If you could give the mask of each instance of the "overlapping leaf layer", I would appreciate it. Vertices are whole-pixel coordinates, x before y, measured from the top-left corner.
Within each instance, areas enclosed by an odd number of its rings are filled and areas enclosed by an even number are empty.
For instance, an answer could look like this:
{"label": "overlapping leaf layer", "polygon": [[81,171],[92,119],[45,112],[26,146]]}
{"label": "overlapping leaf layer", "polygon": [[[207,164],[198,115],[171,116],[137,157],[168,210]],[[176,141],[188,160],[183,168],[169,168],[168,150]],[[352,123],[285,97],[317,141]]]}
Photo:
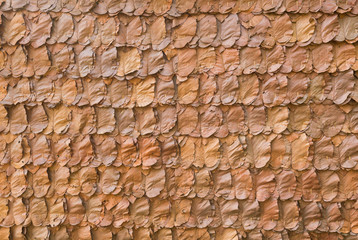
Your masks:
{"label": "overlapping leaf layer", "polygon": [[358,81],[355,74],[358,69],[358,1],[324,0],[90,0],[0,0],[1,19],[0,28],[0,239],[162,239],[167,240],[202,239],[234,240],[245,239],[358,239]]}

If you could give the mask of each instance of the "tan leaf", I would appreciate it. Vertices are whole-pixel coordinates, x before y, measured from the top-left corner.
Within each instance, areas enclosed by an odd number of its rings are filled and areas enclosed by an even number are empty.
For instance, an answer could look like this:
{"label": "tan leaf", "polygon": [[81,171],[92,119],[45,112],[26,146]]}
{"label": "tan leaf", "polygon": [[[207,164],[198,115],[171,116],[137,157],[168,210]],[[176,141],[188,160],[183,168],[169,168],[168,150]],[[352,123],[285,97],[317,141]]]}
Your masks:
{"label": "tan leaf", "polygon": [[100,107],[96,108],[97,122],[97,134],[103,134],[112,132],[115,128],[116,120],[115,122],[114,109],[112,108],[98,108]]}
{"label": "tan leaf", "polygon": [[132,73],[140,69],[141,65],[141,58],[139,54],[139,52],[137,48],[132,48],[128,49],[120,49],[118,54],[119,56],[119,65],[117,73],[118,76],[124,76],[128,74]]}
{"label": "tan leaf", "polygon": [[23,13],[19,12],[18,11],[10,21],[6,23],[5,28],[3,34],[5,41],[11,45],[14,45],[21,39],[25,36],[26,30],[25,22],[23,17]]}
{"label": "tan leaf", "polygon": [[143,80],[138,82],[135,86],[135,91],[136,103],[138,107],[143,107],[147,106],[153,102],[155,94],[155,85],[156,81],[155,78],[150,76]]}
{"label": "tan leaf", "polygon": [[307,15],[303,15],[299,16],[296,22],[296,33],[297,41],[303,43],[308,42],[312,37],[314,33],[316,25],[316,21],[315,20],[310,14],[305,14]]}
{"label": "tan leaf", "polygon": [[47,208],[46,203],[44,198],[33,198],[30,202],[30,209],[29,216],[31,217],[32,223],[35,226],[42,226],[45,222],[47,215]]}
{"label": "tan leaf", "polygon": [[185,47],[187,43],[188,43],[192,40],[195,35],[196,31],[197,22],[195,17],[187,17],[183,23],[178,26],[178,27],[173,29],[172,38],[175,42],[173,44],[175,48],[181,48]]}
{"label": "tan leaf", "polygon": [[10,132],[13,134],[19,134],[23,132],[27,127],[27,117],[25,109],[23,105],[19,104],[9,109],[9,116],[10,128]]}
{"label": "tan leaf", "polygon": [[31,40],[31,45],[35,48],[37,48],[43,45],[50,36],[51,32],[52,22],[50,15],[46,13],[42,13],[36,17],[31,23],[32,23],[30,36]]}

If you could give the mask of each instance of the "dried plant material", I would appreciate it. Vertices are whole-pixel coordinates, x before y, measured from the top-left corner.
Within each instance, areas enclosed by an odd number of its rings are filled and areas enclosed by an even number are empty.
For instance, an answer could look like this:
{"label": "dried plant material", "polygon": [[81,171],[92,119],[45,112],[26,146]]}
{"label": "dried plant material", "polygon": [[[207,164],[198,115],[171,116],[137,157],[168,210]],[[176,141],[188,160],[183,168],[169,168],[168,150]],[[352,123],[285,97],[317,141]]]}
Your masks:
{"label": "dried plant material", "polygon": [[308,204],[303,208],[303,213],[302,211],[303,217],[303,222],[306,229],[312,231],[316,229],[321,223],[320,219],[321,217],[320,209],[319,208],[317,204],[313,202]]}
{"label": "dried plant material", "polygon": [[94,28],[95,18],[90,15],[85,15],[85,17],[81,19],[78,23],[77,34],[78,43],[82,44],[83,45],[87,45],[90,43],[92,34],[93,34],[94,30]]}
{"label": "dried plant material", "polygon": [[4,129],[7,127],[8,123],[9,119],[8,121],[8,113],[4,106],[2,105],[0,105],[0,131],[6,130]]}
{"label": "dried plant material", "polygon": [[100,134],[108,133],[112,132],[115,128],[115,122],[116,124],[114,113],[114,109],[110,108],[96,108],[97,121],[97,133]]}
{"label": "dried plant material", "polygon": [[247,158],[249,162],[253,163],[256,169],[257,168],[263,168],[268,163],[270,159],[271,145],[269,141],[263,136],[261,135],[257,135],[259,136],[254,136],[250,139],[248,139],[248,154]]}
{"label": "dried plant material", "polygon": [[76,196],[72,196],[67,198],[66,197],[67,202],[68,212],[67,219],[70,225],[77,225],[81,222],[84,217],[85,213],[85,209],[82,203],[82,201],[80,197]]}
{"label": "dried plant material", "polygon": [[27,123],[27,118],[26,111],[24,107],[24,106],[19,104],[9,110],[9,116],[10,130],[12,134],[19,134],[23,132],[27,127],[28,121]]}
{"label": "dried plant material", "polygon": [[11,193],[14,198],[21,196],[26,190],[27,186],[26,177],[23,169],[17,169],[11,176],[10,181]]}
{"label": "dried plant material", "polygon": [[267,126],[269,126],[275,134],[282,133],[287,127],[288,126],[289,110],[287,107],[276,107],[268,109],[267,114]]}
{"label": "dried plant material", "polygon": [[244,76],[240,76],[238,80],[239,80],[239,94],[241,102],[245,105],[249,105],[256,99],[259,92],[259,80],[255,74],[251,74],[253,75]]}
{"label": "dried plant material", "polygon": [[64,205],[65,207],[65,199],[62,197],[58,197],[60,198],[52,198],[48,199],[46,203],[48,204],[48,213],[50,226],[57,226],[63,223],[64,222],[66,217],[65,210]]}
{"label": "dried plant material", "polygon": [[256,135],[260,134],[264,129],[266,120],[265,108],[263,107],[256,107],[250,106],[246,108],[247,119],[247,123],[249,130],[251,134]]}
{"label": "dried plant material", "polygon": [[358,132],[357,109],[358,31],[356,1],[228,0],[154,0],[45,1],[25,0],[1,0],[0,94],[0,239],[211,239],[352,239],[358,232],[357,204],[358,194]]}
{"label": "dried plant material", "polygon": [[286,14],[280,16],[272,22],[272,27],[269,31],[275,40],[280,43],[286,43],[290,41],[293,36],[293,25],[291,21],[289,16]]}
{"label": "dried plant material", "polygon": [[282,201],[281,204],[282,204],[281,208],[282,214],[282,221],[285,228],[290,230],[294,230],[297,226],[299,223],[299,209],[296,202],[294,201]]}
{"label": "dried plant material", "polygon": [[317,137],[321,136],[321,133],[329,137],[332,137],[338,134],[341,130],[343,126],[345,120],[345,116],[343,112],[337,106],[333,105],[325,106],[327,105],[313,105],[312,108],[314,115],[311,124],[310,129],[312,137]]}
{"label": "dried plant material", "polygon": [[31,129],[31,131],[35,133],[39,133],[43,131],[48,125],[48,118],[44,109],[42,105],[36,105],[27,112],[29,113],[28,115],[29,125]]}
{"label": "dried plant material", "polygon": [[357,32],[357,27],[358,29],[357,22],[357,17],[349,16],[347,15],[339,19],[339,26],[340,26],[339,30],[338,35],[336,38],[340,40],[340,41],[345,40],[352,41],[357,40],[358,35]]}
{"label": "dried plant material", "polygon": [[190,134],[197,129],[199,115],[196,109],[192,107],[187,107],[181,110],[178,114],[178,131],[182,134],[186,135]]}
{"label": "dried plant material", "polygon": [[49,14],[43,13],[41,14],[32,20],[31,25],[31,35],[30,33],[31,45],[35,48],[37,48],[45,44],[46,40],[50,37],[52,24],[52,20]]}
{"label": "dried plant material", "polygon": [[32,183],[34,191],[34,196],[38,198],[44,197],[47,193],[50,186],[51,185],[48,176],[47,168],[40,168],[40,169],[36,171],[36,172],[33,176],[33,183]]}
{"label": "dried plant material", "polygon": [[260,171],[256,177],[256,197],[257,201],[261,202],[265,201],[270,198],[270,197],[273,193],[276,187],[275,178],[275,176],[270,169],[264,169]]}
{"label": "dried plant material", "polygon": [[164,169],[159,169],[161,170],[151,170],[151,171],[147,177],[146,175],[146,183],[145,187],[146,191],[146,195],[150,198],[152,198],[158,196],[163,189],[164,188],[165,180],[165,173]]}
{"label": "dried plant material", "polygon": [[193,72],[196,67],[196,59],[197,61],[196,54],[196,50],[194,49],[178,49],[178,57],[177,74],[184,77],[189,75],[189,74]]}
{"label": "dried plant material", "polygon": [[307,15],[302,15],[298,17],[296,24],[296,30],[295,34],[298,42],[303,43],[308,42],[312,37],[315,31],[316,25],[316,20],[309,14],[305,14]]}
{"label": "dried plant material", "polygon": [[70,38],[71,38],[74,32],[74,22],[72,17],[71,14],[66,13],[62,13],[60,17],[59,16],[53,24],[53,29],[51,34],[51,38],[49,41],[53,40],[54,41],[58,43],[64,43]]}
{"label": "dried plant material", "polygon": [[356,151],[356,147],[358,144],[358,139],[353,135],[349,135],[343,140],[338,149],[339,149],[339,156],[342,168],[352,168],[356,166],[358,159],[358,152]]}
{"label": "dried plant material", "polygon": [[206,47],[210,45],[213,41],[217,34],[217,29],[216,18],[212,15],[207,15],[198,21],[198,28],[197,32],[199,39],[199,47]]}
{"label": "dried plant material", "polygon": [[93,68],[93,62],[94,62],[93,58],[94,54],[92,48],[90,47],[86,47],[78,56],[78,65],[79,69],[80,77],[85,77],[90,73]]}
{"label": "dried plant material", "polygon": [[304,134],[300,134],[298,138],[292,142],[292,169],[297,170],[301,171],[307,169],[309,166],[309,151],[310,145],[309,140],[306,134],[302,133]]}
{"label": "dried plant material", "polygon": [[47,215],[47,208],[46,203],[44,198],[33,198],[30,202],[30,210],[29,214],[31,218],[32,224],[35,226],[42,226],[45,222]]}
{"label": "dried plant material", "polygon": [[178,27],[173,29],[173,33],[174,47],[177,48],[181,48],[185,47],[185,45],[191,41],[195,35],[197,26],[197,21],[195,17],[187,17],[184,22],[179,25]]}
{"label": "dried plant material", "polygon": [[333,59],[333,53],[332,55],[333,46],[329,44],[322,44],[312,50],[313,66],[315,69],[317,73],[321,73],[327,71],[330,66]]}
{"label": "dried plant material", "polygon": [[311,169],[302,173],[301,177],[302,185],[302,199],[306,201],[310,201],[319,200],[321,196],[321,192],[319,180],[317,175],[313,168]]}
{"label": "dried plant material", "polygon": [[20,46],[19,45],[13,53],[12,53],[10,62],[11,64],[11,72],[14,77],[19,77],[23,75],[27,68],[27,61],[28,61],[27,57],[27,53],[21,45]]}
{"label": "dried plant material", "polygon": [[12,18],[9,22],[6,23],[3,34],[5,41],[10,45],[14,45],[25,36],[26,31],[26,27],[23,15],[21,12],[17,12]]}
{"label": "dried plant material", "polygon": [[141,58],[140,56],[137,48],[132,48],[128,49],[121,49],[118,54],[119,56],[119,65],[117,73],[118,76],[124,76],[134,72],[140,69],[141,63]]}
{"label": "dried plant material", "polygon": [[156,79],[152,77],[149,77],[145,79],[138,82],[135,86],[135,96],[136,102],[139,107],[143,107],[147,106],[153,102],[154,98],[155,91],[154,91]]}

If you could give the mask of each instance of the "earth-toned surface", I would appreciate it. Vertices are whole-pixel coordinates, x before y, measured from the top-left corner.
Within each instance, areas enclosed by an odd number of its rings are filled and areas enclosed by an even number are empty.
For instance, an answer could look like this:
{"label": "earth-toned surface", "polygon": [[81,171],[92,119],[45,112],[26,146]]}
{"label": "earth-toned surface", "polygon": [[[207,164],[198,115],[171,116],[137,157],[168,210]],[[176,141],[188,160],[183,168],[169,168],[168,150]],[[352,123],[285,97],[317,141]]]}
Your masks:
{"label": "earth-toned surface", "polygon": [[355,73],[358,67],[358,0],[261,0],[255,1],[173,0],[0,0],[1,19],[0,30],[0,239],[174,239],[284,239],[358,239],[358,83]]}

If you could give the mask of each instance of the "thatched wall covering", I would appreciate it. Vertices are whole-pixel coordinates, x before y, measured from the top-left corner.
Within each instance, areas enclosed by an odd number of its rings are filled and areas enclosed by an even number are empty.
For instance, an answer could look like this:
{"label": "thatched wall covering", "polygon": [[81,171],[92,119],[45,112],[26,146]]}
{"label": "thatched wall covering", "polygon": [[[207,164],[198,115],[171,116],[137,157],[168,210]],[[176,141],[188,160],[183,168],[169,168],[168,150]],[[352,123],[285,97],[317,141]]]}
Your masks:
{"label": "thatched wall covering", "polygon": [[0,239],[161,239],[169,240],[200,239],[295,239],[357,239],[358,229],[358,81],[354,74],[358,67],[358,0],[260,0],[256,1],[172,0],[1,0],[0,55]]}

